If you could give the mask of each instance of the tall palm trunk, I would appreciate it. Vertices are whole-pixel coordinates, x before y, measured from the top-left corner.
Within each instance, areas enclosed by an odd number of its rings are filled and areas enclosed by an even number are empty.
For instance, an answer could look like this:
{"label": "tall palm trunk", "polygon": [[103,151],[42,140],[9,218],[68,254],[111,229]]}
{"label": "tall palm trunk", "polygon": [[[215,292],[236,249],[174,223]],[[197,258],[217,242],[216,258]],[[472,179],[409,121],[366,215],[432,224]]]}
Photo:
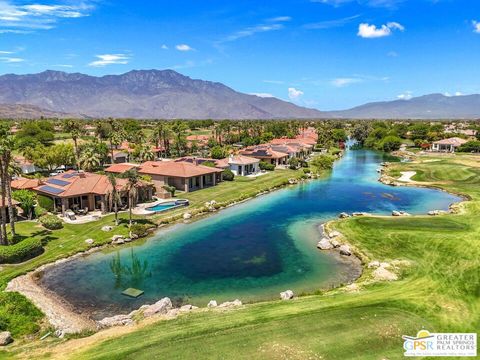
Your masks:
{"label": "tall palm trunk", "polygon": [[7,221],[6,216],[6,180],[4,163],[3,158],[0,161],[0,172],[1,192],[0,196],[1,200],[0,207],[0,229],[1,235],[0,240],[2,245],[8,245],[8,240],[6,226]]}
{"label": "tall palm trunk", "polygon": [[[119,224],[118,213],[118,202],[116,197],[114,200],[114,206],[115,222],[116,226],[120,225]],[[116,194],[115,196],[117,196]]]}
{"label": "tall palm trunk", "polygon": [[11,177],[8,173],[6,177],[7,178],[6,189],[9,216],[10,224],[10,230],[12,237],[15,237],[16,233],[15,225],[16,217],[12,200],[11,178]]}

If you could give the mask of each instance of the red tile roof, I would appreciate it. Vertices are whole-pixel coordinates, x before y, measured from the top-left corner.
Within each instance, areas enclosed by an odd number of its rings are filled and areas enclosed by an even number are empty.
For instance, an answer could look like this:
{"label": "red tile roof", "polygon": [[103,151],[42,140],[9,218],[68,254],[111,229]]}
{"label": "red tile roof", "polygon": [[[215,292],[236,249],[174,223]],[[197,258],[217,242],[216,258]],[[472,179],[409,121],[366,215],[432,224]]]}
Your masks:
{"label": "red tile roof", "polygon": [[107,172],[112,173],[120,173],[120,174],[137,167],[139,166],[138,164],[124,163],[120,163],[118,164],[114,164],[104,170]]}
{"label": "red tile roof", "polygon": [[36,187],[40,184],[40,180],[38,179],[17,178],[11,182],[11,187],[16,190],[28,190],[32,189]]}
{"label": "red tile roof", "polygon": [[169,161],[156,161],[149,161],[142,164],[139,168],[138,172],[142,174],[153,175],[167,176],[176,177],[187,178],[221,172],[223,170],[219,169],[205,166],[192,164],[192,163],[180,161],[181,162]]}

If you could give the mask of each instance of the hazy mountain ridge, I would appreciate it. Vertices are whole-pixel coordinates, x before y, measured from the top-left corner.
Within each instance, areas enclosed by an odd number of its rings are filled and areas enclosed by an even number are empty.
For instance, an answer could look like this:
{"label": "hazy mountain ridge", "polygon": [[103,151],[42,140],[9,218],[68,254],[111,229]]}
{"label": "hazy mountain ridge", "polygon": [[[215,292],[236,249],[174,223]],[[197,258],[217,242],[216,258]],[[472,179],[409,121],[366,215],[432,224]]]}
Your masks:
{"label": "hazy mountain ridge", "polygon": [[398,100],[368,103],[348,110],[326,112],[324,115],[337,118],[359,118],[366,119],[370,118],[409,119],[467,119],[480,118],[480,94],[457,96],[446,96],[442,94],[431,94],[413,98],[408,100]]}
{"label": "hazy mountain ridge", "polygon": [[68,113],[83,114],[93,117],[173,118],[252,119],[291,118],[313,118],[322,116],[319,110],[304,108],[291,103],[274,98],[262,98],[237,92],[221,83],[191,79],[172,70],[135,70],[121,75],[109,75],[97,77],[76,73],[68,73],[56,71],[46,71],[38,74],[20,75],[11,74],[0,76],[0,103],[33,105],[49,111]]}

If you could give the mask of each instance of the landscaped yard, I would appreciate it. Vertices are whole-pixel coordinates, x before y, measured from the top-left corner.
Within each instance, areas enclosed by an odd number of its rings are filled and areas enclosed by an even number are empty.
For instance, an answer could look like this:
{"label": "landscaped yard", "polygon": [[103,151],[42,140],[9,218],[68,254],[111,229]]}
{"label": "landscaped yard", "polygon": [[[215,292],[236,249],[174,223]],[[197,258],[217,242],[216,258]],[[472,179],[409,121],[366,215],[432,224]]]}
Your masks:
{"label": "landscaped yard", "polygon": [[[354,218],[338,221],[334,224],[368,259],[381,261],[406,260],[411,264],[402,268],[402,279],[392,282],[372,282],[368,268],[359,280],[360,292],[345,292],[341,288],[321,295],[302,297],[290,302],[275,301],[249,305],[242,309],[228,312],[208,311],[193,313],[168,321],[161,321],[148,325],[141,324],[116,334],[114,329],[104,335],[100,333],[88,338],[67,341],[48,340],[48,350],[40,343],[28,344],[28,352],[20,346],[15,349],[16,353],[24,356],[67,357],[83,359],[130,359],[157,358],[180,359],[188,358],[305,359],[403,359],[402,335],[414,335],[423,327],[431,331],[446,332],[476,332],[480,327],[480,221],[478,215],[480,208],[480,178],[469,176],[476,173],[480,167],[476,158],[469,156],[455,156],[432,162],[430,157],[422,157],[421,162],[394,164],[392,171],[416,170],[422,177],[415,179],[428,183],[437,183],[446,189],[471,195],[473,201],[463,204],[459,214],[430,217],[425,216],[398,218],[374,217]],[[195,203],[216,199],[208,195],[208,190],[187,195]],[[233,189],[233,184],[222,184],[218,189],[227,193]],[[235,190],[241,195],[241,185],[239,181]],[[460,175],[451,175],[454,170],[461,170]]]}

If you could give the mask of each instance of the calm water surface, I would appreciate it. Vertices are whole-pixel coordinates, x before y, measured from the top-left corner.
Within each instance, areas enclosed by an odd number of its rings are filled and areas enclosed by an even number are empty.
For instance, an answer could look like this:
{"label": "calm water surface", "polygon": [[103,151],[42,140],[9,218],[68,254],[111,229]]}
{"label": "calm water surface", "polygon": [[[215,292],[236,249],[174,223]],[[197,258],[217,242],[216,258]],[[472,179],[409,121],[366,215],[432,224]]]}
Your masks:
{"label": "calm water surface", "polygon": [[[316,243],[319,239],[318,224],[336,216],[341,212],[363,211],[380,214],[389,213],[393,210],[403,210],[415,214],[421,214],[433,209],[447,209],[451,203],[459,201],[458,197],[433,189],[387,186],[379,183],[376,170],[381,162],[388,160],[385,154],[364,150],[347,152],[343,159],[337,162],[329,178],[284,189],[255,199],[190,224],[175,226],[160,232],[153,238],[143,243],[96,253],[58,266],[47,271],[41,280],[42,284],[72,304],[80,312],[88,312],[94,319],[129,311],[168,295],[176,303],[191,303],[204,307],[209,300],[226,301],[238,298],[245,302],[277,298],[280,291],[291,289],[296,293],[309,292],[333,286],[359,275],[359,265],[317,250]],[[144,290],[145,294],[136,300],[126,297],[120,293],[129,286]]]}

